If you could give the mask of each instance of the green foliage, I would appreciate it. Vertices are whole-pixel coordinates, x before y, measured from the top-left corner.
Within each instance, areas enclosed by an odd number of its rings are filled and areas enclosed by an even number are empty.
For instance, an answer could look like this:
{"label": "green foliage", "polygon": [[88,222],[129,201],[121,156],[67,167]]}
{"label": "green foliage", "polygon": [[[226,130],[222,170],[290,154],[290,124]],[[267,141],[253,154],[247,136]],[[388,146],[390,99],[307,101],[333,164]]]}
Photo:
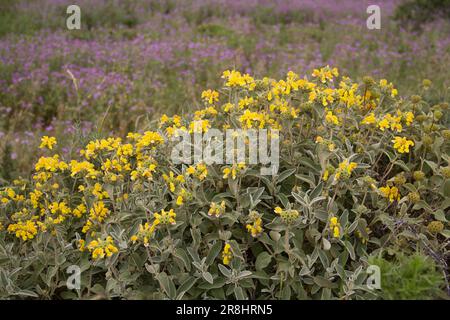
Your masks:
{"label": "green foliage", "polygon": [[396,300],[424,300],[436,298],[444,284],[444,279],[443,272],[438,270],[433,260],[429,257],[417,253],[410,256],[406,256],[402,254],[398,255],[391,261],[386,260],[378,257],[371,257],[368,263],[379,266],[381,274],[381,290],[379,290],[379,297],[383,299]]}
{"label": "green foliage", "polygon": [[450,19],[450,0],[408,0],[398,6],[395,13],[395,18],[399,20],[403,23],[412,24],[418,27],[422,24],[433,19],[438,18]]}
{"label": "green foliage", "polygon": [[[446,102],[433,106],[418,96],[398,98],[394,84],[366,77],[360,82],[338,77],[338,70],[326,67],[315,70],[311,81],[290,72],[284,80],[256,79],[238,72],[225,73],[225,84],[217,91],[217,100],[208,101],[208,90],[203,93],[204,109],[174,117],[164,116],[142,133],[130,133],[127,138],[105,137],[99,132],[79,139],[84,152],[65,156],[57,153],[54,145],[37,161],[32,178],[16,180],[0,188],[0,204],[3,214],[0,218],[0,298],[177,299],[405,299],[444,296],[441,273],[446,270],[450,235],[448,225],[450,169],[448,119],[442,116],[448,108]],[[174,162],[170,154],[178,141],[170,140],[172,129],[189,130],[197,119],[213,128],[255,129],[261,118],[266,129],[280,128],[280,168],[275,176],[262,176],[259,165],[205,164],[185,165]],[[382,291],[374,290],[367,286],[367,269],[370,264],[380,265],[382,278]],[[67,268],[75,264],[81,268],[81,285],[78,291],[66,287]],[[412,144],[407,152],[394,144],[395,138],[402,137]],[[386,251],[390,255],[400,253],[398,260],[373,259]],[[419,256],[415,252],[424,252],[436,261]]]}

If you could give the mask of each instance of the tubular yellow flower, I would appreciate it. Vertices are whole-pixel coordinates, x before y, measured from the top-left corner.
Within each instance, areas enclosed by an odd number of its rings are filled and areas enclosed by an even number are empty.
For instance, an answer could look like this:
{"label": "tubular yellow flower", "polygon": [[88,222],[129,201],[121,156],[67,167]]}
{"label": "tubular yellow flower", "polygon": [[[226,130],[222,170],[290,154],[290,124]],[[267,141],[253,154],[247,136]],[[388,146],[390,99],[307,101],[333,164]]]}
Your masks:
{"label": "tubular yellow flower", "polygon": [[201,98],[205,100],[207,103],[212,104],[218,101],[219,93],[216,91],[209,89],[204,91],[203,91],[201,95]]}
{"label": "tubular yellow flower", "polygon": [[211,202],[209,212],[208,210],[208,215],[211,216],[218,217],[225,213],[226,207],[225,201],[223,201],[219,204],[215,202]]}
{"label": "tubular yellow flower", "polygon": [[58,144],[57,143],[57,141],[55,137],[53,137],[43,136],[41,139],[41,143],[39,147],[39,148],[44,149],[42,148],[47,148],[50,150],[52,150],[54,145]]}
{"label": "tubular yellow flower", "polygon": [[338,218],[333,216],[333,217],[330,218],[329,226],[331,231],[334,238],[340,238],[340,232],[341,226],[338,220]]}
{"label": "tubular yellow flower", "polygon": [[312,75],[314,77],[319,78],[319,79],[322,83],[326,83],[328,81],[333,81],[333,77],[337,77],[339,74],[339,73],[337,68],[332,68],[332,69],[327,65],[326,67],[318,69],[314,69]]}
{"label": "tubular yellow flower", "polygon": [[246,228],[251,235],[253,237],[257,237],[261,234],[263,230],[262,223],[261,215],[256,211],[251,211],[249,214],[249,219],[247,225],[246,223]]}
{"label": "tubular yellow flower", "polygon": [[392,141],[394,149],[395,149],[400,153],[409,153],[410,149],[408,149],[412,146],[414,146],[414,142],[403,137],[396,136]]}
{"label": "tubular yellow flower", "polygon": [[374,113],[370,113],[369,115],[364,118],[361,122],[361,124],[364,124],[368,125],[376,123],[376,118]]}
{"label": "tubular yellow flower", "polygon": [[176,219],[175,221],[176,215],[176,214],[173,209],[168,210],[170,211],[165,211],[163,208],[160,213],[156,212],[157,213],[154,213],[155,220],[154,222],[155,226],[159,224],[166,224],[164,225],[170,224],[175,225],[176,223]]}
{"label": "tubular yellow flower", "polygon": [[223,264],[225,265],[229,265],[233,257],[233,255],[231,249],[231,245],[228,243],[227,242],[224,246],[222,253]]}
{"label": "tubular yellow flower", "polygon": [[333,115],[333,113],[332,111],[328,111],[325,117],[326,122],[336,125],[339,125],[339,121],[337,116]]}
{"label": "tubular yellow flower", "polygon": [[387,186],[379,188],[379,189],[383,196],[383,197],[388,198],[390,202],[394,202],[396,200],[398,201],[400,198],[400,194],[398,188],[394,186],[393,187]]}
{"label": "tubular yellow flower", "polygon": [[87,248],[91,253],[94,260],[98,259],[102,259],[106,257],[111,257],[113,254],[118,252],[118,248],[115,245],[113,240],[111,236],[107,236],[105,240],[103,240],[99,238],[97,240],[93,240],[88,244]]}
{"label": "tubular yellow flower", "polygon": [[275,213],[279,215],[286,224],[293,224],[297,219],[300,215],[300,213],[296,210],[291,209],[283,210],[282,208],[278,207],[277,206],[274,210]]}

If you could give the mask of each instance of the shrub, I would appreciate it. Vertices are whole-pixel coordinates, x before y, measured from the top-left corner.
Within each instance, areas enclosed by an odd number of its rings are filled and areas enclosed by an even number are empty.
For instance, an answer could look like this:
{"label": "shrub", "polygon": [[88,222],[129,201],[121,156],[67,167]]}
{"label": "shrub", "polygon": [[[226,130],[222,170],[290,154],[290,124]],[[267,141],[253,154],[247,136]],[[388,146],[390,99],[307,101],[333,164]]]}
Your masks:
{"label": "shrub", "polygon": [[381,275],[381,282],[382,290],[379,295],[384,299],[393,299],[397,300],[402,299],[431,299],[439,294],[439,290],[443,285],[443,273],[438,271],[430,258],[417,254],[409,256],[400,255],[395,261],[390,261],[380,258],[372,258],[369,260],[372,264],[380,267]]}
{"label": "shrub", "polygon": [[417,28],[421,24],[440,17],[446,19],[450,18],[450,0],[410,0],[403,3],[398,6],[395,12],[395,18],[400,21],[404,23],[414,24]]}
{"label": "shrub", "polygon": [[[352,299],[375,298],[380,295],[366,286],[368,258],[386,252],[400,252],[407,256],[420,252],[431,255],[437,267],[445,270],[448,253],[448,214],[450,177],[448,159],[448,104],[428,105],[421,97],[399,98],[397,89],[385,79],[378,81],[366,76],[360,83],[339,75],[338,70],[327,66],[313,71],[312,76],[303,78],[291,71],[279,82],[269,78],[257,79],[234,70],[222,73],[225,83],[220,90],[205,90],[201,96],[205,108],[186,115],[162,116],[158,125],[138,133],[129,133],[126,139],[108,137],[91,140],[81,151],[79,156],[68,160],[53,152],[58,142],[53,137],[43,137],[40,147],[44,155],[37,161],[32,179],[19,179],[1,189],[0,274],[0,297],[81,298],[106,298],[191,299],[195,298],[312,299]],[[170,155],[177,141],[172,140],[176,132],[208,132],[211,128],[262,129],[272,130],[271,141],[278,135],[281,142],[278,174],[271,176],[261,175],[260,166],[238,163],[223,165],[200,162],[189,165],[175,163]],[[78,265],[81,271],[81,286],[78,291],[66,288],[67,267]]]}

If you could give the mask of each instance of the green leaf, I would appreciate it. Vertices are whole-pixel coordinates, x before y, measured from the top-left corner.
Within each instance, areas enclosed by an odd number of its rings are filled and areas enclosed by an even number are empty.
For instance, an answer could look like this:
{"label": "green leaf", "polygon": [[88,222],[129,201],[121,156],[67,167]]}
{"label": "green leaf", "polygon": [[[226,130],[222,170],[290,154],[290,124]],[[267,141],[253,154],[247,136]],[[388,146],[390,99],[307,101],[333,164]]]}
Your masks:
{"label": "green leaf", "polygon": [[447,179],[443,185],[442,188],[442,193],[446,198],[450,197],[450,179]]}
{"label": "green leaf", "polygon": [[231,272],[228,268],[221,264],[219,264],[218,267],[222,274],[228,278],[231,277]]}
{"label": "green leaf", "polygon": [[255,264],[256,270],[261,270],[268,266],[270,264],[272,257],[269,253],[264,251],[265,252],[260,253],[257,258]]}
{"label": "green leaf", "polygon": [[352,260],[355,260],[355,253],[353,245],[348,241],[346,239],[344,242],[344,245],[348,252]]}
{"label": "green leaf", "polygon": [[323,288],[336,288],[337,286],[337,284],[325,278],[320,276],[317,276],[313,278],[314,283],[315,283],[319,286]]}
{"label": "green leaf", "polygon": [[16,294],[20,296],[32,297],[36,298],[40,297],[35,292],[28,290],[22,290],[16,293]]}
{"label": "green leaf", "polygon": [[448,239],[449,237],[450,239],[450,230],[443,230],[441,233],[442,235]]}
{"label": "green leaf", "polygon": [[175,299],[176,297],[176,290],[175,286],[173,282],[168,276],[165,272],[160,272],[156,277],[156,278],[160,284],[163,290],[170,299]]}
{"label": "green leaf", "polygon": [[433,214],[436,220],[442,221],[443,222],[447,222],[447,221],[444,211],[441,209],[434,211]]}
{"label": "green leaf", "polygon": [[323,182],[320,182],[315,189],[311,192],[310,197],[312,199],[316,198],[317,197],[321,194],[323,189],[323,184],[324,186]]}
{"label": "green leaf", "polygon": [[181,300],[186,292],[190,290],[197,281],[197,278],[192,277],[188,277],[181,285],[178,289],[177,292],[177,300]]}
{"label": "green leaf", "polygon": [[331,246],[331,244],[326,238],[322,238],[323,248],[326,251],[330,250]]}
{"label": "green leaf", "polygon": [[202,275],[202,276],[208,283],[213,284],[214,280],[213,282],[213,278],[211,274],[212,273],[207,272],[203,272]]}
{"label": "green leaf", "polygon": [[234,292],[237,300],[244,300],[246,299],[244,293],[243,289],[241,287],[237,286],[236,288],[235,286]]}
{"label": "green leaf", "polygon": [[288,169],[284,171],[279,175],[277,179],[277,183],[280,183],[289,177],[296,172],[296,168],[292,168],[294,169]]}
{"label": "green leaf", "polygon": [[174,256],[178,258],[183,261],[183,263],[186,269],[189,271],[191,270],[191,262],[185,250],[181,248],[177,248],[174,253]]}
{"label": "green leaf", "polygon": [[216,243],[212,246],[208,255],[205,262],[207,266],[211,265],[211,264],[218,255],[220,252],[222,248],[222,244],[220,241],[216,241]]}

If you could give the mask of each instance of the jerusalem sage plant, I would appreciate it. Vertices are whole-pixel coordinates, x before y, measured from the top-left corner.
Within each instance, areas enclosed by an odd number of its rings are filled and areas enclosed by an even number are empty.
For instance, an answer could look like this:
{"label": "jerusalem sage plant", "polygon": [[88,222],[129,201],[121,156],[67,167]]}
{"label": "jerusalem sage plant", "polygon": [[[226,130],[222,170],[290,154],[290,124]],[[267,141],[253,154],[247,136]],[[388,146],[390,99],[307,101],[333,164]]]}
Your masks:
{"label": "jerusalem sage plant", "polygon": [[[373,263],[389,270],[381,261],[385,259],[395,261],[397,256],[429,255],[424,272],[434,272],[428,285],[442,288],[434,296],[444,294],[442,290],[448,285],[448,215],[450,185],[448,111],[448,102],[431,105],[418,96],[400,98],[394,85],[386,80],[366,77],[360,82],[340,76],[338,69],[325,66],[302,78],[291,70],[283,80],[259,79],[232,69],[223,73],[224,85],[217,91],[209,88],[200,95],[205,107],[191,114],[162,116],[158,124],[138,132],[130,132],[124,140],[114,136],[91,140],[81,151],[79,157],[67,158],[53,152],[58,142],[54,137],[43,136],[40,147],[43,154],[36,163],[31,179],[18,179],[1,189],[0,244],[0,297],[85,298],[120,298],[187,299],[199,298],[274,299],[346,299],[383,298],[383,282],[379,290],[368,286],[366,269]],[[214,128],[251,130],[256,129],[278,130],[280,140],[279,169],[275,175],[261,175],[261,164],[195,162],[191,164],[174,163],[171,155],[177,134],[206,133]],[[80,271],[80,287],[67,288],[67,268],[77,266]]]}

